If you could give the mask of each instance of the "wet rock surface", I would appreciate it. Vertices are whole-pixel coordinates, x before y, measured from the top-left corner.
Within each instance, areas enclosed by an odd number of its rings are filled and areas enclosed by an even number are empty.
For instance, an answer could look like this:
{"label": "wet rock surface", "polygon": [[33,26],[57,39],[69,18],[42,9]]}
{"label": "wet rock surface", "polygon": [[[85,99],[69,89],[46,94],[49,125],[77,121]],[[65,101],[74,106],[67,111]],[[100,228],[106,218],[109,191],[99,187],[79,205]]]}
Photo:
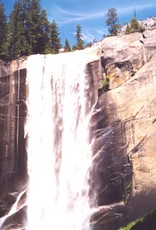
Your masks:
{"label": "wet rock surface", "polygon": [[12,229],[16,230],[14,229],[19,230],[25,230],[27,229],[23,226],[26,226],[26,207],[24,207],[6,219],[2,226],[1,227],[2,230],[14,230]]}
{"label": "wet rock surface", "polygon": [[[24,136],[24,124],[26,116],[26,106],[25,102],[26,98],[26,90],[25,83],[26,77],[25,60],[15,61],[6,64],[1,62],[0,90],[0,217],[6,216],[15,202],[19,193],[25,189],[27,179],[26,164],[26,139]],[[12,227],[13,228],[3,228],[6,229],[16,229]]]}

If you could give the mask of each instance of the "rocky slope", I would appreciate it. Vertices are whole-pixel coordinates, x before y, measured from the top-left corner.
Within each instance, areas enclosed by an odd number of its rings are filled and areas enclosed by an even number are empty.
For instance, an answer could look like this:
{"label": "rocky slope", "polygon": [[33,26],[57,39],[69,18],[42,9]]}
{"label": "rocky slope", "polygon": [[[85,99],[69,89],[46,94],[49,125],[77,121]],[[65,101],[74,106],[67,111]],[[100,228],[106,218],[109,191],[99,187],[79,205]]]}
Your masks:
{"label": "rocky slope", "polygon": [[[153,28],[142,33],[136,33],[114,37],[105,38],[102,42],[97,44],[95,48],[100,60],[88,63],[87,70],[91,77],[95,81],[92,81],[95,97],[97,101],[91,123],[91,131],[95,138],[95,143],[93,148],[94,154],[93,184],[92,189],[96,190],[98,207],[93,213],[91,221],[94,226],[94,230],[117,230],[122,226],[135,219],[156,208],[156,158],[155,154],[156,150],[156,114],[155,110],[156,102],[156,29]],[[20,193],[25,190],[27,181],[26,174],[26,140],[24,136],[24,122],[26,115],[26,89],[25,85],[26,73],[26,60],[12,62],[9,67],[1,62],[0,91],[0,217],[6,215],[14,202],[19,199],[18,205],[19,209],[19,213],[12,216],[4,224],[2,229],[15,229],[14,221],[18,223],[18,228],[22,229],[22,226],[25,220],[23,217],[25,212],[24,201],[25,203],[25,193]],[[109,89],[106,93],[100,89],[104,78],[110,78]]]}

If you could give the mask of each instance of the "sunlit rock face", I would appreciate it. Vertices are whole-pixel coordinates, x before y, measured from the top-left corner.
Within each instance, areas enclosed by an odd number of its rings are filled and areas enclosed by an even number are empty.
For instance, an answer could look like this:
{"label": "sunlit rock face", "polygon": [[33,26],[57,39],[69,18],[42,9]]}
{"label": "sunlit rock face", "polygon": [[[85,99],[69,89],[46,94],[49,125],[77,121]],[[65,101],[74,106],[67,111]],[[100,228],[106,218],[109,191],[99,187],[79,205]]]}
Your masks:
{"label": "sunlit rock face", "polygon": [[96,105],[96,112],[93,118],[92,123],[95,127],[97,133],[97,137],[95,141],[95,154],[99,153],[95,160],[95,172],[94,172],[96,188],[98,193],[99,211],[95,216],[100,220],[96,224],[96,229],[108,229],[115,230],[129,222],[138,218],[153,209],[156,209],[156,172],[155,168],[156,162],[155,152],[156,148],[156,144],[155,140],[156,134],[156,110],[155,112],[156,98],[155,90],[156,84],[156,57],[155,53],[156,45],[156,30],[147,30],[142,34],[138,33],[127,35],[107,38],[102,41],[102,58],[103,75],[110,77],[110,90],[101,95]]}
{"label": "sunlit rock face", "polygon": [[124,83],[129,79],[135,75],[139,69],[143,67],[152,57],[155,54],[156,50],[156,40],[155,42],[156,34],[156,29],[152,29],[154,30],[146,30],[142,33],[132,33],[128,35],[122,35],[115,37],[109,37],[104,39],[101,44],[102,56],[102,60],[103,72],[104,76],[108,76],[110,79],[110,89],[112,89],[118,87]]}

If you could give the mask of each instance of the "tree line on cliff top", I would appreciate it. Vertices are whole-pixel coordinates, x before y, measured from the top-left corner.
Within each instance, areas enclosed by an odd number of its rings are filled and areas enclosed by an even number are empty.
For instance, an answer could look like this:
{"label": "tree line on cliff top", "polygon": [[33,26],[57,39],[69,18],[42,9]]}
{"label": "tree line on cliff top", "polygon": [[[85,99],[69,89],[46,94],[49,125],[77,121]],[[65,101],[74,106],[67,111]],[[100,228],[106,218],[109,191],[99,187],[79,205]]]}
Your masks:
{"label": "tree line on cliff top", "polygon": [[[26,56],[39,53],[42,54],[46,54],[50,53],[55,54],[59,52],[62,47],[59,35],[60,35],[57,23],[53,19],[52,23],[48,21],[46,11],[42,8],[40,4],[40,0],[16,0],[13,6],[13,9],[9,16],[8,21],[5,11],[3,3],[0,3],[0,59],[8,61],[15,59],[22,56]],[[106,24],[108,27],[110,37],[111,35],[117,35],[118,31],[121,27],[118,20],[117,12],[115,8],[111,8],[108,10]],[[75,36],[76,40],[76,44],[71,48],[67,38],[63,47],[63,52],[68,52],[72,50],[79,50],[91,45],[91,44],[84,45],[83,37],[80,24],[76,25],[76,32]],[[138,26],[137,22],[134,18],[133,23],[127,25],[127,33],[133,32],[134,27]]]}
{"label": "tree line on cliff top", "polygon": [[40,53],[46,54],[49,53],[58,53],[59,48],[61,47],[58,28],[57,24],[54,20],[50,23],[47,18],[46,11],[42,9],[40,5],[39,0],[19,0],[14,3],[13,9],[9,17],[8,21],[5,12],[4,5],[0,2],[0,59],[15,59],[22,56]]}
{"label": "tree line on cliff top", "polygon": [[[107,10],[109,11],[107,13],[106,17],[107,15],[106,25],[108,26],[108,30],[109,32],[108,36],[116,36],[120,30],[121,28],[121,26],[118,21],[119,21],[118,18],[117,10],[115,8],[111,8]],[[130,23],[127,23],[125,31],[125,34],[127,34],[135,32],[142,32],[146,29],[141,25],[140,24],[136,18],[136,16],[135,16],[131,19]]]}
{"label": "tree line on cliff top", "polygon": [[[5,11],[4,4],[0,2],[0,59],[9,61],[17,58],[23,56],[27,56],[33,54],[49,54],[47,53],[55,54],[59,52],[62,47],[59,35],[60,35],[57,23],[53,19],[52,23],[48,21],[46,12],[41,6],[39,0],[18,0],[13,4],[13,9],[7,20],[7,15],[6,17]],[[84,43],[82,39],[81,26],[78,24],[76,28],[76,44],[72,48],[73,50],[80,49],[84,49]],[[66,39],[63,49],[65,53],[66,52],[71,51],[70,45],[68,39]]]}

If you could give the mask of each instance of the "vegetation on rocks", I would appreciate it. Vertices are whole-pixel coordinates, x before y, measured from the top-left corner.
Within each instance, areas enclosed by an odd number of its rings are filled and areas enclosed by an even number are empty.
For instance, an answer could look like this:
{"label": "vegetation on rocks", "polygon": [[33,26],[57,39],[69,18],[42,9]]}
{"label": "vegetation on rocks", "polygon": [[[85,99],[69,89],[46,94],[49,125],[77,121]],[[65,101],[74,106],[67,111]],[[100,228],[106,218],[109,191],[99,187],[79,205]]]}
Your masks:
{"label": "vegetation on rocks", "polygon": [[[44,53],[42,54],[51,53],[58,53],[59,49],[61,46],[58,28],[56,23],[54,20],[51,24],[47,18],[46,11],[41,8],[39,0],[29,1],[31,0],[25,1],[20,0],[15,2],[12,13],[11,11],[9,22],[6,22],[5,15],[3,4],[1,4],[1,15],[4,15],[0,19],[0,26],[6,28],[3,32],[3,37],[6,38],[4,43],[3,39],[0,39],[1,45],[3,47],[5,47],[5,52],[0,53],[4,55],[2,59],[7,60],[12,60],[22,56],[26,56],[31,54]],[[4,23],[7,23],[7,26],[4,27]]]}
{"label": "vegetation on rocks", "polygon": [[142,32],[146,29],[141,25],[140,24],[136,18],[134,17],[133,17],[130,22],[131,23],[128,23],[126,27],[125,34],[127,34],[135,32]]}
{"label": "vegetation on rocks", "polygon": [[[120,32],[121,26],[119,23],[119,21],[117,11],[115,8],[111,8],[107,10],[109,11],[107,13],[106,17],[107,15],[106,25],[108,26],[109,36],[114,36],[118,35],[118,32]],[[137,17],[133,17],[130,22],[131,23],[127,23],[126,30],[125,29],[125,34],[127,34],[135,32],[143,32],[145,29],[138,21],[136,18]]]}
{"label": "vegetation on rocks", "polygon": [[6,51],[6,46],[7,30],[7,21],[5,13],[4,6],[1,2],[0,4],[0,59],[4,59]]}
{"label": "vegetation on rocks", "polygon": [[117,10],[114,8],[110,8],[107,13],[107,17],[106,24],[109,28],[108,29],[111,36],[116,36],[118,32],[118,31],[120,28],[121,27],[119,23],[118,24],[118,19]]}
{"label": "vegetation on rocks", "polygon": [[104,92],[108,91],[109,87],[109,83],[110,81],[109,77],[105,77],[102,83],[101,89],[103,93]]}
{"label": "vegetation on rocks", "polygon": [[64,51],[66,52],[70,52],[71,50],[71,49],[68,39],[65,40]]}
{"label": "vegetation on rocks", "polygon": [[53,21],[50,25],[50,32],[49,47],[49,53],[53,53],[54,54],[58,53],[60,48],[61,48],[61,45],[59,35],[59,30],[57,25],[54,19]]}
{"label": "vegetation on rocks", "polygon": [[130,223],[125,227],[120,228],[120,230],[147,230],[147,229],[151,230],[155,230],[156,228],[155,217],[156,219],[156,210],[152,210],[152,211],[146,214],[142,217]]}
{"label": "vegetation on rocks", "polygon": [[57,53],[61,47],[58,29],[57,25],[54,20],[51,24],[47,18],[46,11],[42,9],[41,5],[39,0],[32,0],[34,1],[29,0],[25,1],[19,0],[14,3],[13,9],[11,13],[8,22],[6,19],[4,6],[1,2],[0,7],[0,28],[1,32],[0,39],[0,54],[1,54],[0,58],[4,60],[12,60],[22,56],[26,56],[32,54],[43,53],[41,54],[52,53]]}
{"label": "vegetation on rocks", "polygon": [[79,51],[80,50],[84,48],[84,43],[82,38],[83,36],[81,30],[81,26],[78,24],[76,28],[76,35],[75,35],[77,42],[76,47]]}

